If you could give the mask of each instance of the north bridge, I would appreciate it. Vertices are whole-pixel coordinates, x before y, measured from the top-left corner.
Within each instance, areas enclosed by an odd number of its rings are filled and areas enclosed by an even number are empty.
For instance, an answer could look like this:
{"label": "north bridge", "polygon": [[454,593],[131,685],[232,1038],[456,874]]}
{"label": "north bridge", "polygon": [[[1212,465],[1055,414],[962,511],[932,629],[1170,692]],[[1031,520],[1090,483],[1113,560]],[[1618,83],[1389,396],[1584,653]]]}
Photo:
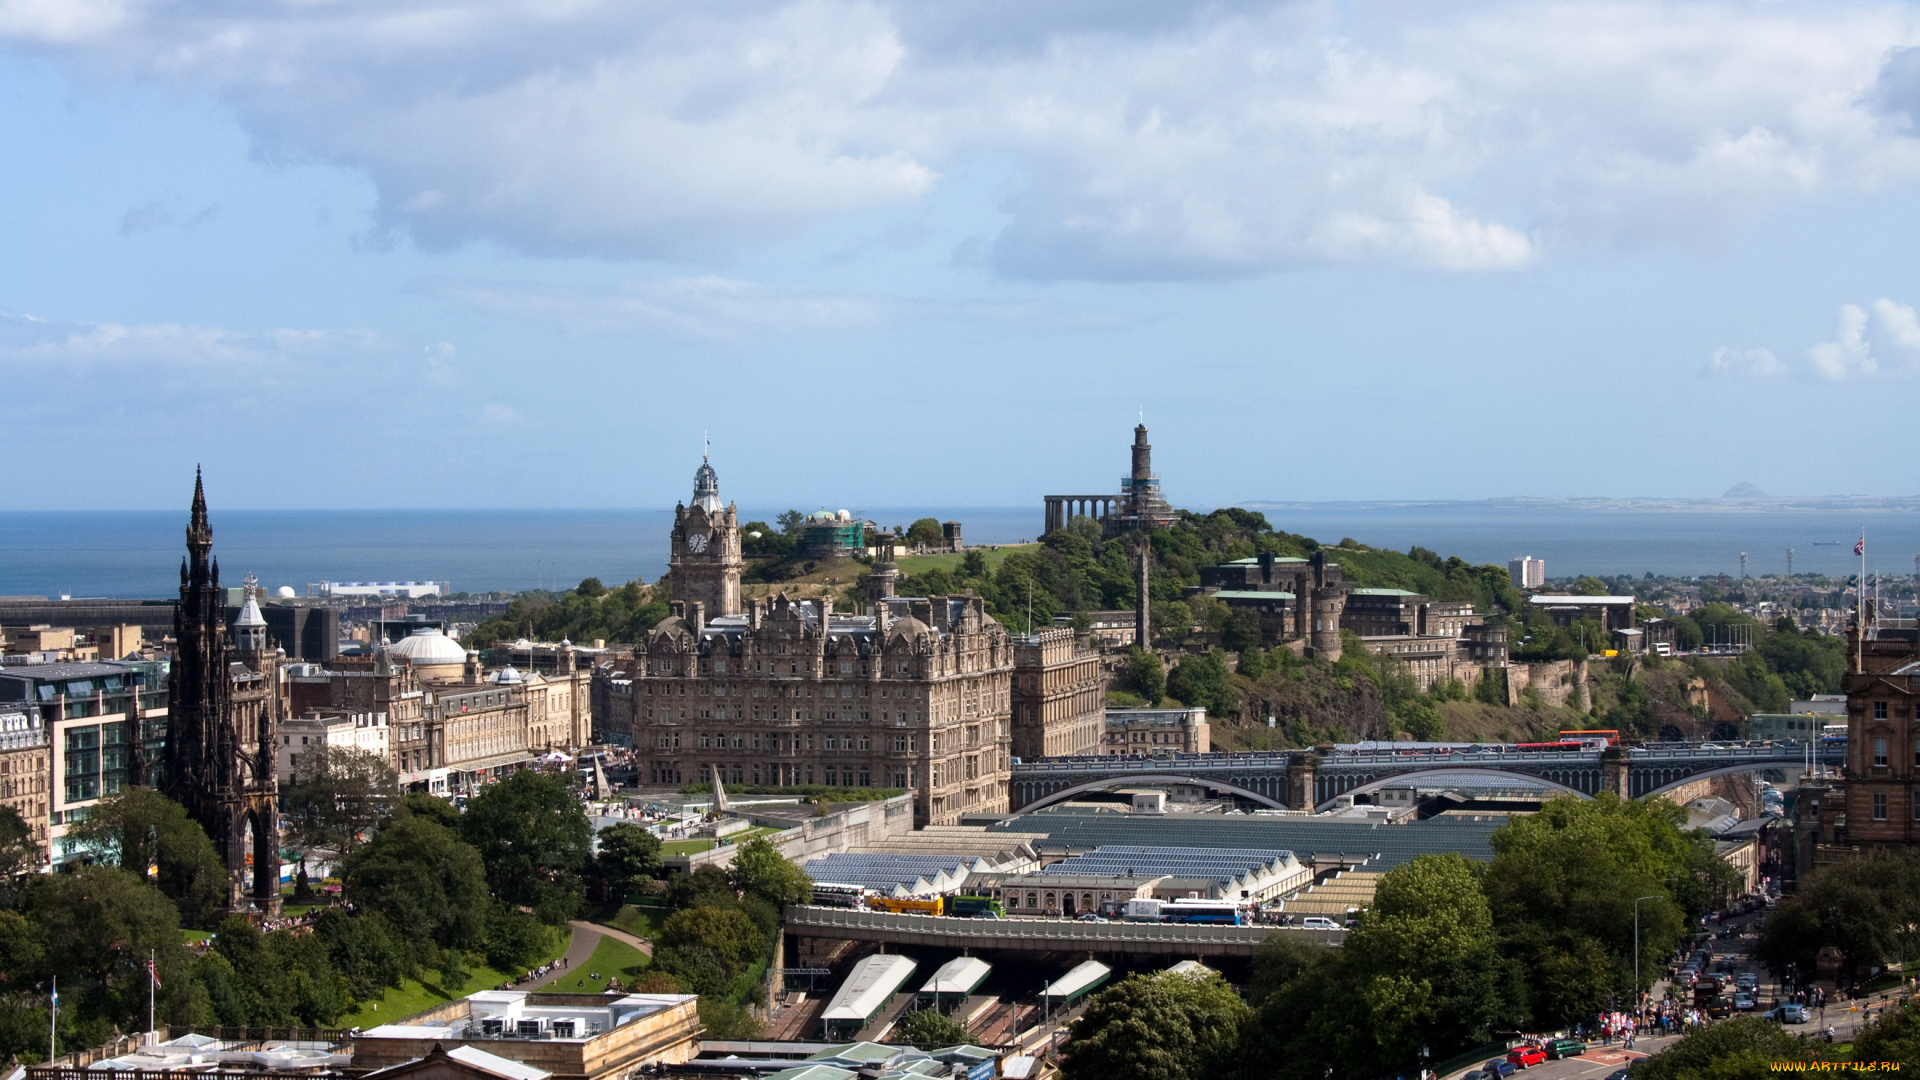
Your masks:
{"label": "north bridge", "polygon": [[1795,741],[1732,746],[1686,743],[1564,751],[1519,750],[1511,746],[1363,750],[1354,748],[1137,757],[1091,756],[1024,761],[1012,767],[1010,808],[1016,811],[1037,809],[1085,793],[1126,786],[1179,783],[1200,785],[1278,809],[1329,809],[1340,796],[1362,794],[1413,778],[1429,783],[1509,777],[1587,797],[1609,790],[1628,799],[1654,796],[1703,778],[1739,772],[1800,769],[1813,762],[1835,767],[1844,764],[1844,746],[1812,747]]}

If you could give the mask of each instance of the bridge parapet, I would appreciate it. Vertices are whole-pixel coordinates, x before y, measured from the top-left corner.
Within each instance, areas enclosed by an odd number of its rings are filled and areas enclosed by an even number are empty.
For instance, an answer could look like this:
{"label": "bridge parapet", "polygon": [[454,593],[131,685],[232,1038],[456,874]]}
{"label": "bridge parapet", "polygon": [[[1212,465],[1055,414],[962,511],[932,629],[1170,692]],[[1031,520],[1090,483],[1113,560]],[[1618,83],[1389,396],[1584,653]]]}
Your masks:
{"label": "bridge parapet", "polygon": [[1047,804],[1080,792],[1132,781],[1209,783],[1279,808],[1322,807],[1340,796],[1383,786],[1394,778],[1429,773],[1507,774],[1590,796],[1606,790],[1636,798],[1656,794],[1691,779],[1750,769],[1792,769],[1809,760],[1829,765],[1844,763],[1844,748],[1782,742],[1755,746],[1665,745],[1568,751],[1480,749],[1359,750],[1349,749],[1168,755],[1148,757],[1083,757],[1022,762],[1014,768],[1011,805],[1016,809]]}
{"label": "bridge parapet", "polygon": [[798,905],[785,908],[785,932],[802,937],[841,938],[930,947],[1180,955],[1251,956],[1260,942],[1273,933],[1285,933],[1302,940],[1338,945],[1346,932],[1258,925],[1246,926],[1128,922],[1094,922],[1069,919],[1021,918],[999,919],[960,918]]}

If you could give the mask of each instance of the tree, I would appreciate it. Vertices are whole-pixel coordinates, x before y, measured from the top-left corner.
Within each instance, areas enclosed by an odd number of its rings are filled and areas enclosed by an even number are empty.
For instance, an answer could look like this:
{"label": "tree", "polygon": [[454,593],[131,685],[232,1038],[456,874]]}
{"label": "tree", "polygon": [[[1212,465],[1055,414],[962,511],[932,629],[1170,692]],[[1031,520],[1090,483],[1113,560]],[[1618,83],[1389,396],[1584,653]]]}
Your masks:
{"label": "tree", "polygon": [[1203,656],[1188,656],[1181,659],[1166,679],[1166,693],[1187,705],[1203,707],[1212,715],[1220,716],[1237,712],[1237,700],[1222,652],[1215,650]]}
{"label": "tree", "polygon": [[1125,667],[1125,675],[1127,686],[1150,704],[1158,704],[1166,694],[1166,674],[1164,665],[1157,653],[1136,646],[1131,651]]}
{"label": "tree", "polygon": [[1242,653],[1260,648],[1262,642],[1262,632],[1259,615],[1256,611],[1246,608],[1230,608],[1222,634],[1222,645],[1229,650]]}
{"label": "tree", "polygon": [[806,515],[796,509],[790,509],[779,514],[776,519],[782,533],[789,537],[796,537],[806,520]]}
{"label": "tree", "polygon": [[660,838],[633,822],[616,822],[598,832],[599,849],[595,859],[596,872],[605,881],[617,900],[624,901],[625,896],[658,875],[662,867]]}
{"label": "tree", "polygon": [[393,819],[346,861],[343,877],[345,897],[357,907],[383,916],[401,942],[431,942],[440,948],[465,949],[479,943],[487,911],[487,881],[479,853],[448,829],[424,817],[411,815]]}
{"label": "tree", "polygon": [[606,595],[609,591],[598,577],[586,577],[576,587],[574,592],[582,597],[593,598],[598,598]]}
{"label": "tree", "polygon": [[1515,819],[1492,836],[1495,857],[1484,878],[1506,951],[1524,970],[1533,1022],[1540,1029],[1561,1026],[1581,1018],[1612,995],[1625,1000],[1633,985],[1634,899],[1647,895],[1669,898],[1639,905],[1641,987],[1652,986],[1660,959],[1676,949],[1690,919],[1722,901],[1731,884],[1731,870],[1713,854],[1711,839],[1680,831],[1686,812],[1664,800],[1634,801],[1604,793],[1590,802],[1569,796],[1548,801],[1537,815]]}
{"label": "tree", "polygon": [[804,902],[811,894],[814,881],[799,867],[782,856],[772,843],[763,837],[748,841],[736,854],[728,873],[728,880],[732,887],[744,894],[759,897],[775,905]]}
{"label": "tree", "polygon": [[1235,673],[1250,679],[1258,679],[1272,668],[1272,663],[1264,649],[1252,647],[1242,650],[1239,654]]}
{"label": "tree", "polygon": [[349,747],[322,744],[309,746],[295,757],[293,779],[280,792],[290,843],[306,852],[330,852],[345,858],[392,813],[399,796],[397,773],[384,755]]}
{"label": "tree", "polygon": [[210,926],[227,900],[227,870],[200,825],[189,816],[182,805],[152,789],[130,788],[95,805],[85,821],[70,828],[69,839],[87,852],[92,861],[119,867],[151,882],[176,905],[182,923],[196,927]]}
{"label": "tree", "polygon": [[197,1023],[187,970],[192,963],[181,943],[178,912],[173,902],[135,874],[114,868],[87,865],[68,873],[40,875],[26,886],[21,911],[33,928],[40,947],[40,967],[29,976],[37,984],[56,974],[61,980],[63,1021],[71,1021],[70,1033],[62,1041],[102,1042],[116,1025],[123,1031],[146,1030],[148,959],[153,959],[162,981],[161,1019]]}
{"label": "tree", "polygon": [[541,920],[556,926],[575,914],[584,900],[579,875],[590,859],[592,831],[582,804],[563,779],[551,774],[522,770],[484,789],[470,801],[461,822],[461,833],[480,853],[493,894],[504,903],[530,907]]}
{"label": "tree", "polygon": [[921,1009],[907,1014],[895,1024],[891,1037],[925,1051],[970,1043],[971,1037],[966,1026],[935,1009]]}
{"label": "tree", "polygon": [[915,521],[908,529],[905,539],[909,548],[916,546],[940,547],[945,545],[945,536],[939,521],[931,517],[925,517]]}
{"label": "tree", "polygon": [[1096,995],[1073,1025],[1061,1074],[1069,1080],[1205,1080],[1217,1074],[1220,1061],[1230,1056],[1239,1027],[1250,1012],[1236,993],[1215,973],[1199,976],[1166,974],[1134,975]]}
{"label": "tree", "polygon": [[1814,870],[1769,914],[1754,953],[1776,973],[1784,973],[1791,964],[1803,972],[1813,971],[1819,950],[1830,945],[1841,951],[1844,982],[1862,977],[1870,968],[1909,956],[1920,957],[1920,888],[1920,859],[1909,855],[1860,856]]}
{"label": "tree", "polygon": [[729,898],[678,911],[663,922],[654,953],[655,964],[689,990],[702,995],[722,993],[740,972],[760,958],[767,946],[767,939],[751,917]]}
{"label": "tree", "polygon": [[461,811],[445,798],[424,792],[409,792],[403,798],[396,812],[421,817],[454,831],[460,830]]}
{"label": "tree", "polygon": [[1909,999],[1898,1007],[1884,1011],[1879,1018],[1856,1034],[1853,1041],[1853,1061],[1899,1062],[1906,1069],[1920,1067],[1920,1017],[1913,1002]]}
{"label": "tree", "polygon": [[1674,1045],[1633,1065],[1634,1080],[1717,1080],[1768,1075],[1771,1062],[1803,1062],[1815,1060],[1811,1043],[1768,1021],[1752,1016],[1742,1016],[1695,1028]]}
{"label": "tree", "polygon": [[45,862],[46,854],[34,840],[32,828],[12,806],[0,806],[0,901],[10,896],[22,877],[35,871]]}

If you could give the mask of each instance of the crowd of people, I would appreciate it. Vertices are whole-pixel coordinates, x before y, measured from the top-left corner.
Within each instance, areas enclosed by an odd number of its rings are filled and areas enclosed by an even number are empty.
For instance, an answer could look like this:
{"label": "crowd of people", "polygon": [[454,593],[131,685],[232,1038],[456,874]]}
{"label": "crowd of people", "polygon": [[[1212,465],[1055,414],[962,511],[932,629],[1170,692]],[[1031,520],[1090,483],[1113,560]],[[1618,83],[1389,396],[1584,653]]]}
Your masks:
{"label": "crowd of people", "polygon": [[556,971],[564,969],[569,965],[566,956],[562,956],[525,973],[515,980],[501,984],[497,989],[504,990],[512,990],[520,986],[537,982]]}

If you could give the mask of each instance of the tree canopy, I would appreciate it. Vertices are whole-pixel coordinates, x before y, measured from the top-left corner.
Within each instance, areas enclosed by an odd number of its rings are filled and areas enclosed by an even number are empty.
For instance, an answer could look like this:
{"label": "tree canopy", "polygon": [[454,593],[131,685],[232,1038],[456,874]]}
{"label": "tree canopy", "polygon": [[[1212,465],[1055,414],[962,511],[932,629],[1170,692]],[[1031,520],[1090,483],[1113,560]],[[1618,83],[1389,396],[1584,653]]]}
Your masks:
{"label": "tree canopy", "polygon": [[182,805],[152,789],[133,787],[95,805],[85,821],[71,827],[68,836],[92,861],[124,869],[143,879],[149,878],[177,907],[182,922],[191,927],[208,927],[227,902],[227,869],[200,825],[192,819]]}
{"label": "tree canopy", "polygon": [[494,896],[506,904],[530,907],[541,920],[556,926],[576,914],[583,895],[580,877],[591,856],[592,829],[582,805],[566,781],[552,774],[523,769],[485,788],[471,799],[461,819],[461,835],[478,851]]}
{"label": "tree canopy", "polygon": [[1215,973],[1193,976],[1161,972],[1150,975],[1135,974],[1095,995],[1073,1025],[1061,1074],[1069,1080],[1207,1080],[1218,1075],[1224,1061],[1234,1052],[1240,1027],[1250,1012],[1237,993]]}
{"label": "tree canopy", "polygon": [[385,755],[322,743],[305,748],[296,758],[291,782],[279,789],[289,842],[304,852],[324,852],[346,857],[390,815],[399,799],[397,774]]}

